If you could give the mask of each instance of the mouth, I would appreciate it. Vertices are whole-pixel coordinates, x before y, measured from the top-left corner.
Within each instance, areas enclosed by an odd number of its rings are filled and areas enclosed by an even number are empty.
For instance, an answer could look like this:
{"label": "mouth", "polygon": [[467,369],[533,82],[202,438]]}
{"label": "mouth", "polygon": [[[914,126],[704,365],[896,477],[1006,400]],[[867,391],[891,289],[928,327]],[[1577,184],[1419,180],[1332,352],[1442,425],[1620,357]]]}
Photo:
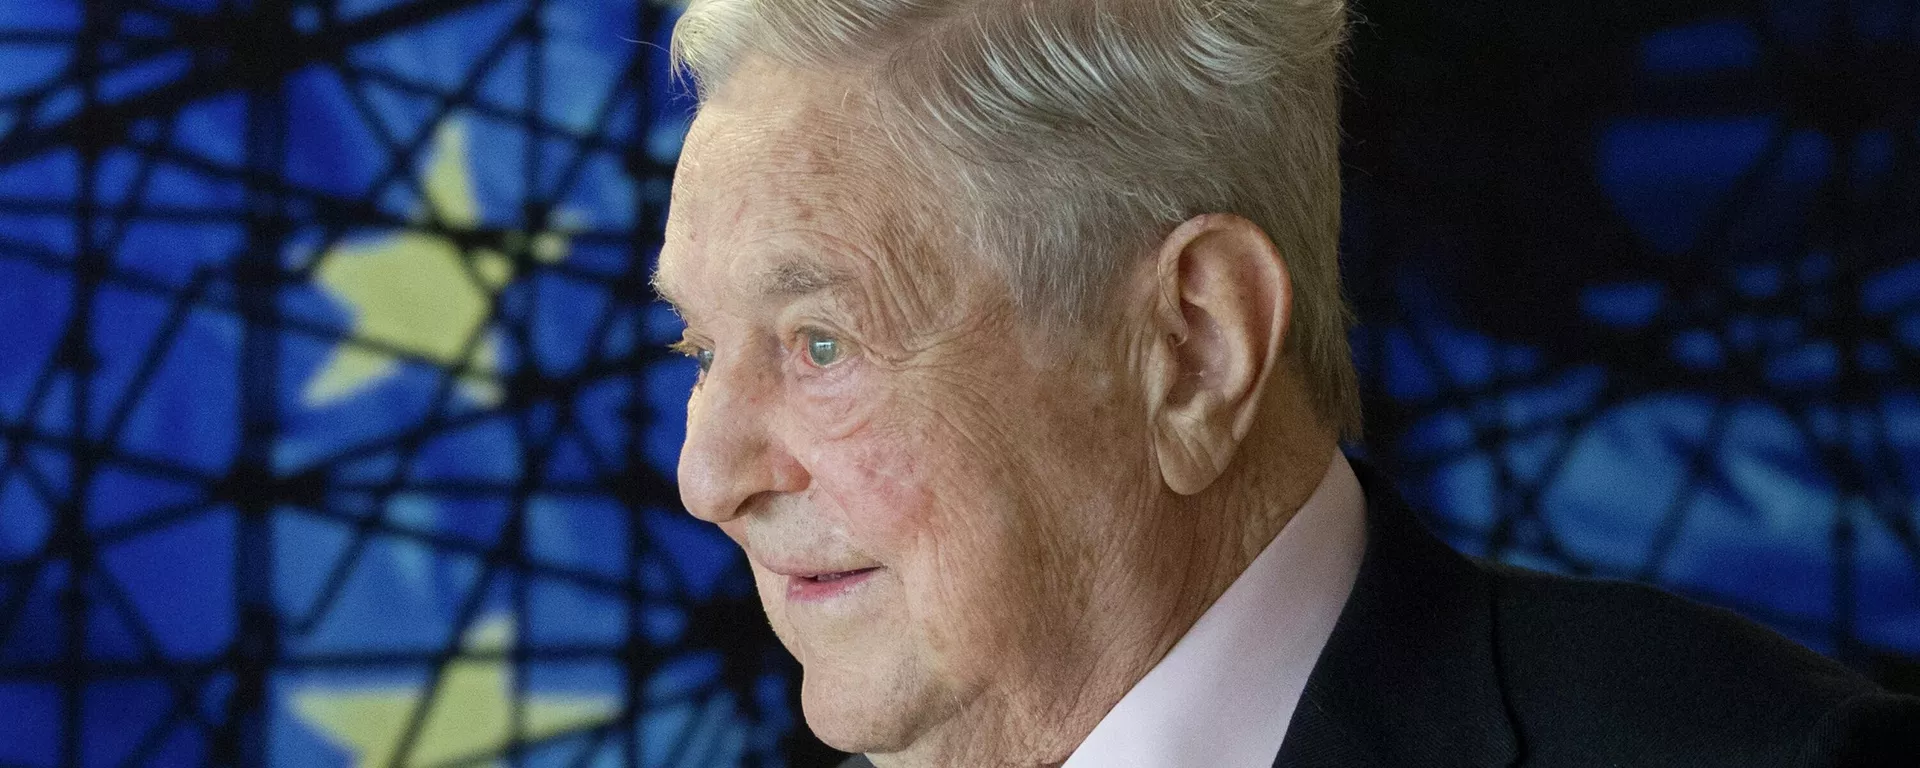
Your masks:
{"label": "mouth", "polygon": [[870,567],[861,569],[804,575],[794,575],[789,577],[789,586],[788,595],[790,599],[809,602],[826,600],[845,594],[867,580],[880,567]]}

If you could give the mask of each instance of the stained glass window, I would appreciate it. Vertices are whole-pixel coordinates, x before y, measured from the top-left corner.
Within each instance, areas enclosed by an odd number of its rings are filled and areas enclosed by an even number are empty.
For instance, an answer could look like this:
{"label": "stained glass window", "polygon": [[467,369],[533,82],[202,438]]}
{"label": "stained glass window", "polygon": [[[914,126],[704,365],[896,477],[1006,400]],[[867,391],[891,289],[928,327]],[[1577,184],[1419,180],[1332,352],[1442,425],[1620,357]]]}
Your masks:
{"label": "stained glass window", "polygon": [[[45,0],[0,5],[0,527],[0,765],[424,765],[757,766],[813,764],[793,700],[794,667],[768,634],[740,559],[723,537],[680,511],[671,480],[692,366],[660,351],[680,327],[646,285],[688,104],[664,69],[670,7],[568,0]],[[1348,112],[1347,272],[1369,413],[1368,437],[1354,449],[1388,470],[1448,539],[1469,552],[1564,572],[1643,579],[1741,611],[1892,682],[1920,651],[1920,90],[1916,4],[1897,0],[1678,0],[1604,4],[1374,0],[1360,4]]]}

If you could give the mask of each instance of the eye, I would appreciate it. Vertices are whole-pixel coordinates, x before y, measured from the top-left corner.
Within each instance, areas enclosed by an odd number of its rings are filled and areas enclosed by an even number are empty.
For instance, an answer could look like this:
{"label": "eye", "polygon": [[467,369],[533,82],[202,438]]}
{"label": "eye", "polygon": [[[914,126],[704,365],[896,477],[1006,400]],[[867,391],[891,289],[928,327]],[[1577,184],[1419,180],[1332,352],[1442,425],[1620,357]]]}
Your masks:
{"label": "eye", "polygon": [[838,339],[818,332],[807,332],[804,337],[808,359],[813,365],[824,368],[839,362],[845,354],[844,346]]}
{"label": "eye", "polygon": [[686,340],[681,340],[670,345],[670,349],[677,353],[684,355],[695,360],[701,373],[705,373],[710,369],[715,355],[711,349],[705,348]]}

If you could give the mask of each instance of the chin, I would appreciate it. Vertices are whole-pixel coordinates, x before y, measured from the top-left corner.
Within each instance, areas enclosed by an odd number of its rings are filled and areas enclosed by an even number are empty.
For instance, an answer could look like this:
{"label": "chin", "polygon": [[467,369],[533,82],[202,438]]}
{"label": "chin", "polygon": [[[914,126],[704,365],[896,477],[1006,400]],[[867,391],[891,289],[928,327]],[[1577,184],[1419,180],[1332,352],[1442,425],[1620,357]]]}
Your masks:
{"label": "chin", "polygon": [[803,672],[801,700],[805,721],[814,735],[827,745],[844,752],[859,753],[890,753],[906,750],[919,734],[917,724],[925,719],[912,697],[904,695],[897,682],[887,680],[871,668],[857,669],[822,670],[808,666]]}

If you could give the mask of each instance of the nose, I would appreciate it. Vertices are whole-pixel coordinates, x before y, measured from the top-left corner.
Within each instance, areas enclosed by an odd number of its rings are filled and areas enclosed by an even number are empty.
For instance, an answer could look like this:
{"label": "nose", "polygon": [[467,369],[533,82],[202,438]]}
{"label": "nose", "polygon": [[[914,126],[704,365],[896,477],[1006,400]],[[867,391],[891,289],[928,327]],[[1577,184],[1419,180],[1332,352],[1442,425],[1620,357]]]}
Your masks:
{"label": "nose", "polygon": [[715,364],[689,398],[686,435],[678,466],[678,482],[683,503],[694,516],[719,525],[749,512],[754,499],[762,494],[804,491],[811,478],[775,434],[781,399],[776,376],[754,371],[736,359],[734,365]]}

